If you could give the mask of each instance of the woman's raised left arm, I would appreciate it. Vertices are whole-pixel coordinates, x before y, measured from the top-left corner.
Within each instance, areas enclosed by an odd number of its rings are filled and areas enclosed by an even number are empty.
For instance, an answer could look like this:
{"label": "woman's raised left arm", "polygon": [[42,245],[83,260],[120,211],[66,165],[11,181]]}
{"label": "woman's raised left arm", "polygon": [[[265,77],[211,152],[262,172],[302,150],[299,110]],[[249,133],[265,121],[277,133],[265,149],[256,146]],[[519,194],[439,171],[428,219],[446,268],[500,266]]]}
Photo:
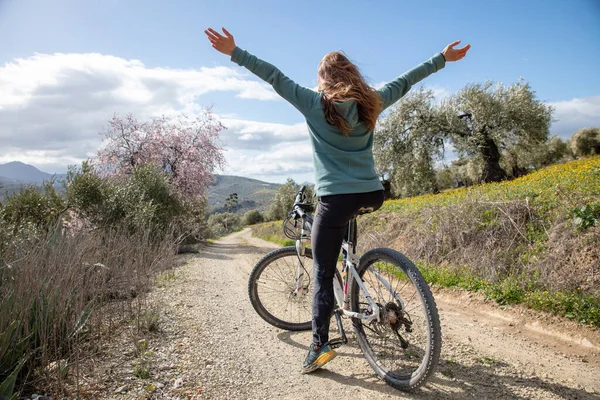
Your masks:
{"label": "woman's raised left arm", "polygon": [[224,27],[223,29],[224,36],[209,27],[205,32],[212,45],[212,47],[224,54],[231,56],[231,60],[239,65],[244,67],[271,85],[277,93],[289,102],[301,112],[305,115],[314,108],[319,101],[320,97],[318,93],[312,90],[297,84],[281,72],[278,68],[267,62],[262,60],[246,51],[236,46],[234,38]]}

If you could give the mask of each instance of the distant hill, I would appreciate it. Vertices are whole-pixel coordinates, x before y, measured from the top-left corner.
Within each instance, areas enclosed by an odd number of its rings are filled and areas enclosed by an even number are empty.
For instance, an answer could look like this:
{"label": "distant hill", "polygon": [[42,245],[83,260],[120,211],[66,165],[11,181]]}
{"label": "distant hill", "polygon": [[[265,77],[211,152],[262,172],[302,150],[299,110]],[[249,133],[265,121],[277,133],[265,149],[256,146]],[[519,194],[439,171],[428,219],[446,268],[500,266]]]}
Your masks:
{"label": "distant hill", "polygon": [[4,164],[0,164],[0,199],[19,191],[22,186],[34,184],[37,185],[54,178],[56,182],[61,180],[67,175],[63,174],[51,174],[43,172],[31,165],[16,161]]}
{"label": "distant hill", "polygon": [[65,174],[51,174],[43,172],[33,166],[17,161],[4,164],[0,164],[0,180],[9,183],[19,184],[24,183],[41,183],[44,181],[48,181],[54,177],[59,180],[65,177]]}
{"label": "distant hill", "polygon": [[[236,211],[242,213],[251,209],[258,209],[265,211],[275,195],[276,190],[282,185],[243,177],[227,175],[215,175],[215,183],[209,186],[208,193],[208,202],[213,212],[225,212],[224,202],[230,194],[237,193],[239,205]],[[64,178],[66,174],[58,174],[54,175],[43,172],[31,165],[16,161],[0,165],[0,199],[17,191],[24,185],[39,184],[54,178],[58,181]]]}
{"label": "distant hill", "polygon": [[282,184],[269,183],[254,179],[236,176],[226,175],[215,175],[216,180],[214,184],[210,185],[208,191],[208,202],[213,212],[222,212],[226,211],[224,207],[225,201],[231,193],[237,193],[239,205],[237,212],[242,213],[251,209],[258,209],[265,211],[273,199],[276,191]]}

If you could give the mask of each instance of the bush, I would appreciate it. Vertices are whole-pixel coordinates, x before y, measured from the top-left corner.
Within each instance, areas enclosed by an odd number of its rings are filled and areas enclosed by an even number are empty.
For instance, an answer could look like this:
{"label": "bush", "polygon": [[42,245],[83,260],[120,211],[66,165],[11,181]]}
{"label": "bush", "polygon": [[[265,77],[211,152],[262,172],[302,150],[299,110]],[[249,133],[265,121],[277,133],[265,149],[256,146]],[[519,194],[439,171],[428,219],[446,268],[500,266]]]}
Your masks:
{"label": "bush", "polygon": [[600,202],[595,202],[579,207],[575,208],[572,213],[573,224],[578,230],[582,231],[587,229],[591,227],[600,225]]}
{"label": "bush", "polygon": [[[29,247],[10,245],[0,255],[0,366],[0,389],[13,372],[22,368],[16,387],[34,380],[38,386],[49,370],[47,366],[56,360],[66,359],[70,362],[79,355],[84,339],[89,338],[96,340],[111,333],[109,327],[116,325],[123,319],[134,319],[145,310],[145,303],[140,297],[150,286],[153,274],[172,265],[175,248],[172,238],[167,232],[162,239],[157,240],[152,229],[139,230],[133,234],[127,229],[96,230],[69,235],[60,235],[61,226],[57,226],[45,235],[29,238]],[[125,300],[129,306],[103,308],[102,303],[115,299]],[[0,391],[0,398],[3,393],[8,399],[11,394]]]}
{"label": "bush", "polygon": [[[8,197],[0,207],[0,339],[0,398],[11,397],[14,380],[20,386],[27,380],[40,381],[40,373],[47,375],[47,365],[56,360],[68,359],[79,354],[80,339],[101,337],[109,332],[115,318],[139,319],[145,304],[139,297],[149,288],[154,273],[171,266],[176,246],[184,237],[205,235],[206,202],[204,198],[183,197],[173,190],[166,175],[150,164],[136,167],[130,176],[101,176],[85,162],[80,169],[70,171],[66,183],[66,197],[58,195],[51,181],[41,187],[29,186]],[[103,312],[103,303],[116,298],[131,303],[116,313],[112,307]],[[230,218],[235,225],[239,225],[239,218]]]}
{"label": "bush", "polygon": [[218,237],[235,231],[239,229],[241,225],[241,221],[239,215],[231,213],[217,213],[210,215],[208,221],[208,227],[211,233],[211,237]]}
{"label": "bush", "polygon": [[583,157],[591,155],[600,154],[600,128],[596,127],[590,128],[583,128],[574,133],[570,140],[570,147],[575,156],[579,157]]}
{"label": "bush", "polygon": [[[275,198],[269,206],[266,213],[266,219],[270,221],[283,220],[291,210],[296,196],[300,188],[300,185],[296,184],[294,180],[290,178],[288,178],[286,183],[279,187],[276,192]],[[306,202],[311,203],[315,208],[316,204],[316,199],[314,195],[314,186],[306,186],[305,194]]]}
{"label": "bush", "polygon": [[248,210],[244,215],[242,219],[242,224],[245,225],[253,225],[255,224],[264,222],[264,217],[262,213],[258,210]]}
{"label": "bush", "polygon": [[1,219],[6,224],[11,225],[17,229],[26,225],[31,224],[37,228],[44,230],[47,226],[55,224],[61,213],[65,211],[65,200],[57,194],[52,182],[48,182],[41,187],[31,185],[23,188],[19,191],[7,197],[1,209]]}
{"label": "bush", "polygon": [[149,224],[154,226],[156,232],[160,232],[177,220],[178,234],[183,237],[198,235],[202,230],[200,224],[205,214],[205,200],[190,198],[183,198],[171,188],[167,175],[150,164],[142,165],[134,169],[131,176],[102,176],[85,162],[81,169],[70,174],[67,190],[67,202],[76,213],[77,217],[88,221],[91,225],[102,228],[121,225],[126,226],[132,231],[146,228]]}

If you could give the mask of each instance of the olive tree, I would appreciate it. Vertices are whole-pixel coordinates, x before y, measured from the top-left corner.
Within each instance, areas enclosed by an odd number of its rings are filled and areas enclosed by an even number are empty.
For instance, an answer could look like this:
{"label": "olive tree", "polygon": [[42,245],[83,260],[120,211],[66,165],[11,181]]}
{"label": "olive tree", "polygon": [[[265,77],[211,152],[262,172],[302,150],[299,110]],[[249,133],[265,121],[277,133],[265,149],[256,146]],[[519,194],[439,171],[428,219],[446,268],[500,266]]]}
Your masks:
{"label": "olive tree", "polygon": [[484,163],[480,180],[484,182],[500,181],[507,178],[508,174],[500,165],[501,153],[512,146],[541,144],[547,140],[553,111],[550,106],[537,99],[535,93],[527,82],[521,80],[508,86],[491,82],[468,84],[457,93],[441,103],[441,111],[444,116],[444,123],[442,129],[460,155],[479,156]]}
{"label": "olive tree", "polygon": [[544,167],[558,162],[571,156],[567,143],[557,136],[552,136],[546,141],[541,143],[517,145],[509,147],[503,152],[501,165],[511,177],[518,177],[532,170]]}
{"label": "olive tree", "polygon": [[[296,196],[300,188],[300,187],[292,178],[288,178],[285,184],[279,187],[276,192],[275,197],[266,212],[268,220],[280,220],[285,218],[291,210]],[[306,201],[315,205],[314,190],[313,186],[308,186],[307,184],[305,192]]]}
{"label": "olive tree", "polygon": [[570,140],[570,147],[575,156],[580,157],[596,154],[600,154],[600,128],[596,127],[590,128],[583,128],[574,133]]}
{"label": "olive tree", "polygon": [[408,196],[437,191],[436,174],[434,168],[435,161],[443,159],[443,137],[440,130],[440,114],[433,102],[433,92],[426,90],[421,87],[404,97],[385,115],[380,120],[374,138],[374,153],[377,169],[382,180],[390,180],[392,192],[395,196]]}

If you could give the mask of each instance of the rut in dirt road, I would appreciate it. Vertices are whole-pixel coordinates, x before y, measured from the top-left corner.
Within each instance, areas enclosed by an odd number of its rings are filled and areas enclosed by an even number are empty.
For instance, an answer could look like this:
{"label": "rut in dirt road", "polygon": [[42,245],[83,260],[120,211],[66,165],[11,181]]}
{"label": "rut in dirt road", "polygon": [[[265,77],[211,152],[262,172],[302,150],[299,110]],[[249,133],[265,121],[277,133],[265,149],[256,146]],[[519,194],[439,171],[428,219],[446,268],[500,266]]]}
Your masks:
{"label": "rut in dirt road", "polygon": [[[414,394],[404,393],[392,388],[377,378],[352,337],[351,322],[344,321],[351,343],[338,349],[339,356],[321,370],[307,375],[300,374],[300,367],[311,339],[311,332],[288,332],[270,326],[255,313],[248,299],[247,282],[251,269],[260,258],[277,246],[250,236],[250,231],[246,229],[204,247],[177,271],[180,278],[168,288],[152,293],[153,301],[163,302],[165,324],[162,332],[150,340],[155,370],[151,378],[154,390],[148,394],[148,381],[129,380],[126,393],[110,394],[116,398],[178,398],[285,399],[341,398],[366,399],[395,398],[442,399],[600,399],[600,334],[595,330],[552,319],[551,332],[544,319],[534,319],[531,313],[520,309],[500,310],[497,306],[483,302],[477,295],[460,292],[433,290],[441,317],[443,338],[442,355],[437,370],[426,386]],[[112,373],[120,374],[116,366]]]}

